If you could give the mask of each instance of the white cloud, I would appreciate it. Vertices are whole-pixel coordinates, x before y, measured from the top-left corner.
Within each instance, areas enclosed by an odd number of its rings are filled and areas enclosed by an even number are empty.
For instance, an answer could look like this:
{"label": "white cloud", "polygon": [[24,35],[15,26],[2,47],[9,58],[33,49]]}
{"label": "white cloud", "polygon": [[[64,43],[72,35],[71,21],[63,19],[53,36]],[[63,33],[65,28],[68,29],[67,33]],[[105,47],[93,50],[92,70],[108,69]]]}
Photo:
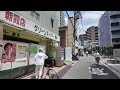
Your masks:
{"label": "white cloud", "polygon": [[86,13],[83,15],[83,19],[98,19],[101,15],[94,14],[90,13]]}
{"label": "white cloud", "polygon": [[[78,34],[81,34],[85,32],[89,27],[94,26],[98,26],[98,23],[101,16],[104,12],[105,11],[82,11],[83,13],[82,12],[83,22],[83,31],[80,24],[80,29],[78,30]],[[68,23],[68,19],[66,14],[65,16],[65,25],[69,24]],[[73,12],[69,12],[70,16],[73,15]]]}
{"label": "white cloud", "polygon": [[84,30],[86,30],[90,27],[93,26],[98,26],[98,23],[101,16],[104,12],[105,11],[87,11],[85,12],[84,12],[82,16],[83,18],[83,24],[84,28],[83,26]]}

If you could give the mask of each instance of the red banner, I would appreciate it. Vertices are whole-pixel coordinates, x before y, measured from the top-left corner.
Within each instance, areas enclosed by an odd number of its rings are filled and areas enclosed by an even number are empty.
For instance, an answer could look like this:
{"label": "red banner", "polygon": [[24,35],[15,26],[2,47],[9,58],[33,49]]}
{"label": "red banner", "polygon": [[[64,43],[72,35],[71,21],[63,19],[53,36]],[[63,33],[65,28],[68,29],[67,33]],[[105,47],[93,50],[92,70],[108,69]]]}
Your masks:
{"label": "red banner", "polygon": [[2,54],[2,58],[1,62],[3,63],[10,62],[14,62],[16,58],[16,44],[14,43],[9,42],[5,42],[3,48]]}

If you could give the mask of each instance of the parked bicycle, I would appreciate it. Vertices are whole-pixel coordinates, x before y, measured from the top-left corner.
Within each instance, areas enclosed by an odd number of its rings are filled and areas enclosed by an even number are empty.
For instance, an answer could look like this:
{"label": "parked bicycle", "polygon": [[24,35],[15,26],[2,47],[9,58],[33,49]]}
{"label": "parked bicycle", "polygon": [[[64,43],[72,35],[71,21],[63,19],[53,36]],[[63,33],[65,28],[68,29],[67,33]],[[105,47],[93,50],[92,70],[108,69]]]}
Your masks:
{"label": "parked bicycle", "polygon": [[44,65],[43,70],[43,72],[41,78],[46,79],[59,79],[59,76],[55,69],[52,68],[48,66],[46,68]]}

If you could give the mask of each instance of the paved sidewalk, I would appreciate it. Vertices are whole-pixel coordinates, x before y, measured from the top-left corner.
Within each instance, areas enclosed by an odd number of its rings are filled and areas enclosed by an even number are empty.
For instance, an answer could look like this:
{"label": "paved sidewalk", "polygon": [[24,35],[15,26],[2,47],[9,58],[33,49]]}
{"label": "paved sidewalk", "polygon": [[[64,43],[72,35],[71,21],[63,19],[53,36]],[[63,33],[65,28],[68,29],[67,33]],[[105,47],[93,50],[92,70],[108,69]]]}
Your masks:
{"label": "paved sidewalk", "polygon": [[[58,76],[59,74],[61,78],[63,74],[64,76],[64,72],[65,74],[70,68],[76,64],[79,60],[73,61],[73,64],[71,65],[64,65],[61,67],[53,67],[53,68],[58,74]],[[35,79],[35,73],[33,73],[29,75],[22,78],[18,78],[21,79]],[[43,78],[45,78],[45,75],[43,75]],[[45,73],[47,71],[45,68]]]}
{"label": "paved sidewalk", "polygon": [[[20,79],[35,79],[35,73],[32,74],[22,78]],[[55,69],[57,73],[61,70],[67,66],[65,65],[61,67],[53,67],[54,71]],[[45,78],[45,75],[43,75],[43,78]],[[46,73],[46,68],[45,71]]]}
{"label": "paved sidewalk", "polygon": [[102,62],[107,65],[108,68],[115,74],[120,78],[120,64],[112,64],[107,62],[107,60],[112,60],[109,58],[101,58],[101,62]]}

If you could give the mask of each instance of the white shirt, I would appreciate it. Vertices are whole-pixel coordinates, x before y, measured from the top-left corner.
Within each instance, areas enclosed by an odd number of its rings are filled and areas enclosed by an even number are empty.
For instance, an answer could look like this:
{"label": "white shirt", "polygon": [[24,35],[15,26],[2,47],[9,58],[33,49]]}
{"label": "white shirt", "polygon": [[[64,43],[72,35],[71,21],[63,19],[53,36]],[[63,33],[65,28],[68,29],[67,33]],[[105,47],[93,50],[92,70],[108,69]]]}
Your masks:
{"label": "white shirt", "polygon": [[41,52],[39,53],[37,53],[34,58],[35,61],[35,65],[44,65],[45,58],[46,59],[49,57],[47,55]]}
{"label": "white shirt", "polygon": [[93,55],[96,57],[100,57],[100,54],[98,52]]}

